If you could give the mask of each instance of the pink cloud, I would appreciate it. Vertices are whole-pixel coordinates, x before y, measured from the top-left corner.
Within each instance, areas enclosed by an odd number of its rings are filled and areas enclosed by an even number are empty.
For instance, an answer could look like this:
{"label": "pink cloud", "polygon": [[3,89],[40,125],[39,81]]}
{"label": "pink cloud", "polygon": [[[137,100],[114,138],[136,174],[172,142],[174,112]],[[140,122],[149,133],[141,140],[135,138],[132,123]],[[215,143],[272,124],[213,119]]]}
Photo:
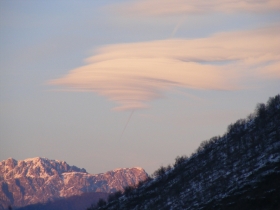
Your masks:
{"label": "pink cloud", "polygon": [[188,40],[184,39],[173,39],[147,42],[111,45],[99,48],[94,55],[86,59],[86,64],[78,68],[71,70],[68,74],[63,77],[49,81],[49,84],[62,86],[70,89],[68,90],[92,91],[104,96],[118,104],[117,110],[121,110],[147,108],[147,102],[163,96],[164,92],[177,87],[214,90],[233,90],[243,88],[240,83],[244,84],[247,77],[252,76],[260,79],[264,77],[269,78],[280,78],[279,72],[280,62],[280,30],[280,26],[276,26],[256,30],[235,32],[220,33],[210,37],[205,38]]}

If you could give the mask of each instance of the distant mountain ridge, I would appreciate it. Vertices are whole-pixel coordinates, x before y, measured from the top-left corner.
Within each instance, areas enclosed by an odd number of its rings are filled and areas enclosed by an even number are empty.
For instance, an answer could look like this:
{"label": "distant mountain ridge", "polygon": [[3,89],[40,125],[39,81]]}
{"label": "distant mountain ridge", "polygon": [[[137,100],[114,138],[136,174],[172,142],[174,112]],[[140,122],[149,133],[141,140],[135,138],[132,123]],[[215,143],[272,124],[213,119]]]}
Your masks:
{"label": "distant mountain ridge", "polygon": [[43,203],[61,198],[77,195],[88,192],[96,192],[111,193],[120,190],[129,185],[137,185],[141,181],[145,180],[148,176],[144,169],[138,167],[134,168],[123,168],[99,174],[88,174],[85,169],[81,169],[75,166],[68,165],[65,161],[51,160],[46,158],[36,157],[18,161],[12,158],[0,162],[0,209],[6,209],[10,205],[15,207],[19,207],[37,203]]}
{"label": "distant mountain ridge", "polygon": [[85,210],[90,206],[96,205],[100,199],[106,200],[109,194],[108,193],[94,192],[89,192],[79,195],[72,196],[65,198],[63,198],[45,203],[39,203],[33,204],[18,208],[15,209],[17,210]]}

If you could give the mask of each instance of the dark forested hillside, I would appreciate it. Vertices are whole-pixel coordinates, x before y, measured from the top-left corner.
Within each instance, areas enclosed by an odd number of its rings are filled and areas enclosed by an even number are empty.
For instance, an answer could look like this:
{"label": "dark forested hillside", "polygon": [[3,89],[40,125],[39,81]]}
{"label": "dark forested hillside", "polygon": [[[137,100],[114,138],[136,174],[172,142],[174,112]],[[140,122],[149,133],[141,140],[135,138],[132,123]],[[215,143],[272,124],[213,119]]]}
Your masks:
{"label": "dark forested hillside", "polygon": [[174,209],[178,210],[183,209],[237,209],[241,210],[256,209],[280,209],[280,95],[270,98],[266,104],[258,104],[254,113],[250,115],[245,119],[240,119],[235,123],[228,126],[228,130],[223,136],[214,137],[207,141],[202,142],[196,152],[189,157],[177,157],[173,166],[161,167],[154,173],[152,178],[148,179],[145,183],[141,182],[137,188],[132,187],[128,188],[121,194],[111,195],[107,204],[104,202],[99,202],[99,207],[88,209],[136,209]]}

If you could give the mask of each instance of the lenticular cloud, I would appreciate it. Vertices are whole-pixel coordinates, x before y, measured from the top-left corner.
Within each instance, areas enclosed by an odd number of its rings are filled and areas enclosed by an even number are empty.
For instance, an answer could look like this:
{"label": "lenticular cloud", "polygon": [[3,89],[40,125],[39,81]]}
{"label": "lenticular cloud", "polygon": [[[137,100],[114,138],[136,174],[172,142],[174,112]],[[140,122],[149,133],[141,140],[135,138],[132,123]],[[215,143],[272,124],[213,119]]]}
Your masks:
{"label": "lenticular cloud", "polygon": [[133,110],[147,107],[147,102],[160,97],[170,88],[179,87],[196,89],[219,90],[232,90],[244,88],[241,84],[246,84],[246,78],[252,76],[255,78],[280,78],[279,68],[280,66],[280,33],[279,26],[266,28],[250,31],[221,33],[210,37],[190,40],[182,39],[173,39],[147,42],[111,45],[98,49],[95,54],[87,59],[85,65],[72,70],[66,75],[60,78],[49,81],[49,84],[61,86],[65,87],[69,90],[77,91],[91,91],[104,96],[117,103],[116,110]]}

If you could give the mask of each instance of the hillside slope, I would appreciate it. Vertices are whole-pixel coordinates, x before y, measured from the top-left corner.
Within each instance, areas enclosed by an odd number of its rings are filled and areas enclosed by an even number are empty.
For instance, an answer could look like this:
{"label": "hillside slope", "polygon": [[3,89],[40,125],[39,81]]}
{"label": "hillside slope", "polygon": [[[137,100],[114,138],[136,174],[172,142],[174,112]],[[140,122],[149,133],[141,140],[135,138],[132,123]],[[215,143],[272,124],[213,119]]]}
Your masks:
{"label": "hillside slope", "polygon": [[203,142],[194,154],[189,157],[177,157],[174,166],[170,167],[161,167],[154,173],[154,177],[145,183],[143,183],[135,189],[127,188],[122,196],[111,196],[107,205],[99,208],[109,210],[115,209],[128,210],[159,209],[163,210],[172,209],[176,210],[207,209],[213,209],[217,210],[222,209],[237,209],[241,210],[256,209],[280,209],[280,94],[268,100],[267,104],[258,104],[254,114],[249,115],[246,119],[239,120],[235,123],[228,126],[228,131],[221,137],[215,137]]}
{"label": "hillside slope", "polygon": [[135,185],[140,181],[147,179],[147,173],[141,168],[123,168],[99,174],[88,174],[85,169],[81,169],[77,167],[68,165],[65,161],[51,160],[44,158],[37,157],[19,161],[15,160],[11,158],[0,162],[0,210],[5,209],[10,205],[14,207],[19,207],[37,203],[46,203],[46,202],[81,194],[87,192],[98,192],[111,193],[120,190],[129,185]]}

